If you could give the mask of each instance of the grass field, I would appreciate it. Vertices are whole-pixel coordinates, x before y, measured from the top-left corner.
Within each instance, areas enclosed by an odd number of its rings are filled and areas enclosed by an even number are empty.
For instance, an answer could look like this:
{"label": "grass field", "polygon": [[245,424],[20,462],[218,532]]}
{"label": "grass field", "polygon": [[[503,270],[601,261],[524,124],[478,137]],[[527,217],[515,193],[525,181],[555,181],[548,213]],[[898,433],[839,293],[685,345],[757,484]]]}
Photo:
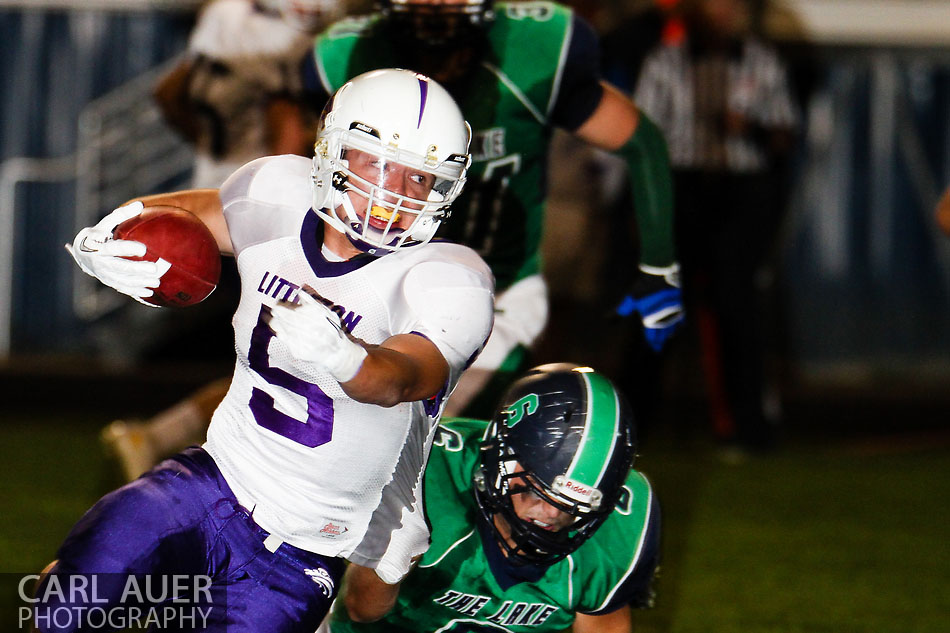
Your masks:
{"label": "grass field", "polygon": [[642,468],[652,472],[666,512],[666,563],[656,611],[647,616],[643,630],[690,632],[901,632],[947,630],[950,612],[950,558],[948,554],[948,511],[945,502],[950,492],[950,456],[945,449],[894,454],[858,453],[845,446],[829,447],[798,445],[776,456],[752,460],[737,466],[721,465],[709,456],[656,453],[644,456]]}
{"label": "grass field", "polygon": [[[664,510],[664,561],[656,609],[636,614],[636,631],[685,633],[904,632],[937,633],[950,627],[950,509],[950,455],[945,434],[896,438],[838,438],[827,441],[791,437],[779,452],[730,466],[720,461],[712,447],[696,441],[680,443],[658,434],[643,445],[639,467],[652,478]],[[79,515],[116,482],[116,475],[100,451],[97,436],[103,418],[24,417],[0,423],[0,478],[3,482],[0,515],[0,564],[5,592],[11,591],[10,578],[42,569]],[[18,630],[11,616],[4,614],[0,631]]]}

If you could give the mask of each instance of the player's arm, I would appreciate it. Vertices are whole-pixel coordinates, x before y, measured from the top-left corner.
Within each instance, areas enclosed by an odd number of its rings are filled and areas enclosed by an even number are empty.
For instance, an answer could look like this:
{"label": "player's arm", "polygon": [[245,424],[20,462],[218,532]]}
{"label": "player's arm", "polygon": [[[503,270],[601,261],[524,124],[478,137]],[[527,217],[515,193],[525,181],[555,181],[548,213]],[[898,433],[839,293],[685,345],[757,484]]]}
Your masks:
{"label": "player's arm", "polygon": [[397,334],[378,345],[367,344],[352,337],[343,329],[338,315],[309,293],[306,287],[298,295],[298,304],[279,304],[271,309],[270,326],[278,338],[286,344],[296,358],[319,365],[336,379],[348,396],[360,402],[389,407],[399,403],[426,399],[436,395],[445,385],[449,376],[448,364],[437,346],[423,336],[415,334]]}
{"label": "player's arm", "polygon": [[377,574],[375,570],[351,563],[345,572],[341,594],[343,604],[350,619],[356,622],[373,622],[379,620],[392,609],[398,596],[400,583],[390,584],[383,581]]}
{"label": "player's arm", "polygon": [[445,385],[449,376],[448,364],[437,347],[425,337],[415,334],[399,334],[388,339],[378,346],[364,345],[367,354],[360,370],[352,380],[341,384],[344,391],[353,399],[386,407],[400,403],[427,399],[436,395]]}
{"label": "player's arm", "polygon": [[297,154],[308,157],[313,155],[315,132],[310,122],[314,114],[321,113],[330,95],[320,82],[313,50],[306,50],[296,66],[301,87],[301,93],[299,99],[281,98],[271,98],[266,109],[266,118],[268,129],[268,143],[273,154]]}
{"label": "player's arm", "polygon": [[599,148],[612,152],[625,160],[631,181],[636,217],[641,237],[641,263],[653,267],[667,267],[675,262],[673,240],[673,201],[671,173],[666,143],[661,131],[643,112],[637,109],[633,101],[605,82],[601,82],[602,96],[595,110],[575,131],[575,135]]}
{"label": "player's arm", "polygon": [[634,134],[639,118],[639,113],[633,102],[616,88],[601,80],[600,85],[603,92],[595,110],[591,114],[574,132],[576,136],[602,149],[613,152],[619,150]]}
{"label": "player's arm", "polygon": [[632,623],[631,610],[627,605],[610,613],[599,615],[593,615],[577,613],[571,629],[572,633],[632,633]]}
{"label": "player's arm", "polygon": [[290,154],[296,154],[308,157],[313,156],[313,145],[316,131],[308,125],[308,120],[303,105],[297,100],[283,96],[270,98],[266,107],[265,117],[267,129],[267,143],[269,153],[273,155]]}
{"label": "player's arm", "polygon": [[673,202],[671,172],[665,140],[659,128],[626,96],[599,78],[599,45],[592,28],[582,20],[575,18],[575,26],[567,55],[562,83],[551,115],[554,123],[571,131],[578,137],[597,147],[614,153],[625,160],[630,178],[640,247],[640,261],[633,284],[617,307],[617,313],[625,317],[636,312],[642,320],[646,341],[658,352],[684,317],[673,240]]}
{"label": "player's arm", "polygon": [[632,629],[632,610],[653,607],[655,591],[654,585],[659,567],[661,527],[661,512],[658,500],[650,490],[634,485],[634,489],[639,491],[635,497],[650,503],[645,524],[634,518],[640,514],[636,511],[620,520],[628,521],[618,530],[629,540],[616,543],[615,555],[618,561],[623,559],[624,550],[633,558],[632,568],[626,569],[619,582],[609,590],[609,601],[599,606],[597,611],[583,613],[577,612],[571,633],[630,633]]}
{"label": "player's arm", "polygon": [[146,206],[166,205],[178,207],[186,210],[197,216],[209,229],[214,237],[219,249],[222,254],[233,254],[233,248],[223,211],[223,207],[218,189],[195,189],[159,194],[136,198]]}
{"label": "player's arm", "polygon": [[188,141],[194,144],[197,140],[199,133],[198,119],[193,104],[188,96],[188,86],[191,76],[194,63],[192,59],[185,59],[179,63],[161,78],[152,93],[153,98],[167,123],[177,131]]}
{"label": "player's arm", "polygon": [[631,99],[603,80],[600,75],[600,50],[596,33],[586,21],[575,16],[571,38],[566,55],[561,83],[551,113],[552,123],[567,130],[588,143],[619,156],[626,162],[633,190],[635,209],[641,244],[640,262],[653,267],[669,266],[674,263],[672,186],[668,153],[663,135],[654,123],[638,109]]}
{"label": "player's arm", "polygon": [[446,387],[452,367],[457,372],[477,356],[491,332],[493,317],[493,283],[490,269],[469,250],[470,265],[442,262],[425,262],[414,265],[402,285],[406,312],[420,316],[403,332],[391,336],[379,345],[368,344],[351,337],[343,328],[339,317],[307,286],[297,295],[297,304],[281,303],[271,309],[270,327],[296,358],[318,365],[333,376],[353,400],[387,407],[437,396]]}

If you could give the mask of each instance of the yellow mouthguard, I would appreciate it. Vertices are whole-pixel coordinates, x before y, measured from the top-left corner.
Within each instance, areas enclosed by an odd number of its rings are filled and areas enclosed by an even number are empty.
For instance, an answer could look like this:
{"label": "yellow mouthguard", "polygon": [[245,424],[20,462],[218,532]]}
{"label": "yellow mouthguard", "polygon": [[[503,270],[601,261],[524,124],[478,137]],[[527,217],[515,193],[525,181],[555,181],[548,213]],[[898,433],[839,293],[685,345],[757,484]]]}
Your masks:
{"label": "yellow mouthguard", "polygon": [[[373,205],[370,212],[371,216],[381,219],[388,222],[393,215],[394,211],[378,205]],[[395,213],[395,217],[392,221],[394,224],[400,220],[400,214]]]}

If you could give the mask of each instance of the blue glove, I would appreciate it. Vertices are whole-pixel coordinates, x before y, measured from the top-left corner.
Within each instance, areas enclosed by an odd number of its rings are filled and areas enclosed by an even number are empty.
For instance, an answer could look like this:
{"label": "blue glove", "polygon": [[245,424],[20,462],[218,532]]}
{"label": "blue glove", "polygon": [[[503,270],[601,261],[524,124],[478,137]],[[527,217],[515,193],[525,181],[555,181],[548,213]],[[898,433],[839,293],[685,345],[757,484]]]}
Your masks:
{"label": "blue glove", "polygon": [[616,314],[626,317],[636,312],[640,315],[644,330],[644,336],[647,342],[654,351],[660,352],[666,342],[684,320],[684,314],[679,277],[679,265],[675,263],[667,267],[655,267],[642,264],[639,267],[640,272],[630,292],[624,297],[616,308]]}

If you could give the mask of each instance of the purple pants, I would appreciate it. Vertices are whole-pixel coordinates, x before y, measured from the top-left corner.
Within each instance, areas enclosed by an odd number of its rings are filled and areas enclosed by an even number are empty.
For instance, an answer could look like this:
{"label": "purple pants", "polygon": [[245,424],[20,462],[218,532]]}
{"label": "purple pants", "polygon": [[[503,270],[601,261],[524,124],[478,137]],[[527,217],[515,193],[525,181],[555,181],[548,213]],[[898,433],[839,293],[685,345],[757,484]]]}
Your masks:
{"label": "purple pants", "polygon": [[238,503],[211,457],[200,448],[190,448],[129,484],[103,497],[78,521],[58,551],[58,563],[36,591],[35,622],[41,631],[117,630],[136,625],[155,630],[196,630],[234,633],[293,632],[313,633],[327,612],[337,592],[344,568],[343,559],[314,554],[283,543],[264,545],[268,535]]}

